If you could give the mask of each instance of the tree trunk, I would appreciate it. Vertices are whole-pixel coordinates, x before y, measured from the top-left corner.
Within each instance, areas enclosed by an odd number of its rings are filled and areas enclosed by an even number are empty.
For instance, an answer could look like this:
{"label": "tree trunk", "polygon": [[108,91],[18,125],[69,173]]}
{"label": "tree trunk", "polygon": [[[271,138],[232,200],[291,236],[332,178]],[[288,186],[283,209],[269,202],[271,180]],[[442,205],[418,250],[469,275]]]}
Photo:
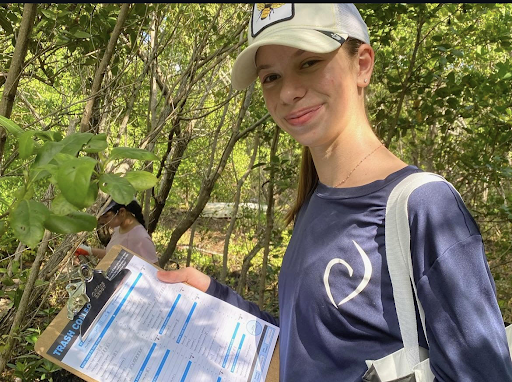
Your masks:
{"label": "tree trunk", "polygon": [[39,269],[41,264],[42,259],[48,247],[48,243],[51,236],[51,232],[46,230],[42,241],[39,246],[36,257],[32,265],[31,270],[20,301],[19,306],[16,312],[4,349],[0,357],[0,375],[1,375],[10,357],[11,352],[16,339],[18,336],[21,325],[26,314],[32,292],[39,273]]}
{"label": "tree trunk", "polygon": [[243,185],[252,170],[257,155],[259,144],[259,136],[256,132],[254,139],[253,149],[253,153],[250,159],[247,170],[242,177],[238,180],[237,185],[236,193],[235,194],[233,211],[231,215],[230,223],[226,232],[223,253],[223,264],[219,281],[224,284],[226,279],[228,268],[228,253],[231,235],[233,233],[237,218],[238,209],[240,201],[241,193]]}
{"label": "tree trunk", "polygon": [[[150,236],[155,230],[166,203],[167,198],[171,190],[175,175],[180,165],[185,151],[192,137],[192,131],[188,130],[183,133],[180,127],[184,108],[195,85],[207,75],[214,71],[220,70],[220,64],[229,53],[238,47],[241,43],[233,45],[228,44],[215,51],[208,56],[204,53],[209,44],[206,34],[196,45],[187,66],[178,78],[179,88],[174,98],[170,89],[174,89],[176,85],[170,87],[166,85],[161,71],[157,66],[156,79],[162,93],[166,98],[166,105],[159,118],[158,126],[154,132],[158,132],[172,114],[174,114],[173,127],[169,133],[167,150],[162,159],[157,177],[163,173],[158,194],[154,198],[155,204],[150,214],[148,225],[148,232]],[[209,91],[204,91],[203,102],[204,102]],[[237,36],[240,32],[241,25],[235,32]],[[221,10],[222,6],[217,9],[217,17]],[[191,226],[187,225],[181,235]],[[226,105],[231,97],[227,97]],[[202,108],[196,106],[197,111]]]}
{"label": "tree trunk", "polygon": [[183,157],[183,155],[192,137],[192,132],[190,128],[188,128],[177,136],[177,143],[172,152],[172,157],[169,152],[169,157],[166,161],[170,163],[166,168],[160,182],[160,189],[158,194],[155,198],[155,205],[150,214],[150,217],[148,223],[148,233],[151,235],[156,228],[160,217],[173,184],[174,177],[177,171]]}
{"label": "tree trunk", "polygon": [[189,229],[191,225],[199,216],[207,202],[217,179],[219,178],[236,143],[245,136],[268,119],[269,114],[267,114],[248,129],[240,132],[240,128],[242,121],[246,114],[254,88],[254,83],[245,93],[243,102],[238,114],[238,118],[235,125],[232,129],[232,133],[229,141],[224,149],[223,153],[215,170],[212,172],[210,177],[204,180],[198,195],[195,207],[189,211],[187,215],[174,230],[165,251],[160,258],[159,263],[162,268],[171,257],[181,236]]}
{"label": "tree trunk", "polygon": [[115,26],[108,43],[106,49],[99,66],[96,71],[91,90],[91,94],[86,104],[80,125],[80,132],[89,132],[91,129],[90,123],[97,98],[101,89],[102,81],[113,54],[115,46],[124,24],[129,12],[130,4],[125,3],[122,6]]}
{"label": "tree trunk", "polygon": [[[178,169],[184,154],[192,137],[192,124],[188,122],[187,129],[180,129],[182,111],[191,92],[191,82],[195,74],[193,69],[195,65],[190,65],[186,72],[189,74],[183,77],[178,94],[179,94],[176,109],[174,109],[171,94],[168,93],[166,99],[166,105],[162,111],[159,120],[159,125],[163,125],[171,113],[175,113],[173,124],[169,134],[166,152],[161,160],[158,178],[163,170],[163,174],[160,183],[160,188],[158,194],[155,198],[155,205],[149,216],[148,227],[148,233],[151,235],[156,228],[160,217],[173,184],[174,177]],[[172,137],[176,137],[176,143],[173,148],[174,141]],[[193,57],[198,57],[194,51]],[[170,166],[165,164],[170,162]],[[186,80],[190,77],[190,81]]]}
{"label": "tree trunk", "polygon": [[191,263],[191,259],[193,250],[193,247],[195,232],[197,224],[197,219],[192,225],[190,233],[189,244],[189,248],[188,246],[187,252],[186,267],[189,267]]}
{"label": "tree trunk", "polygon": [[395,114],[394,123],[389,128],[388,134],[385,141],[386,146],[389,147],[395,133],[398,123],[399,118],[402,111],[403,104],[406,96],[409,92],[409,88],[411,84],[410,80],[415,70],[417,70],[416,65],[416,60],[417,54],[422,42],[422,38],[421,34],[423,26],[425,22],[423,18],[419,16],[416,31],[416,39],[409,65],[407,73],[401,81],[402,87],[398,101],[397,105],[397,109]]}
{"label": "tree trunk", "polygon": [[263,244],[264,248],[264,252],[262,264],[262,268],[260,274],[259,296],[258,303],[260,309],[264,309],[264,295],[266,283],[267,266],[270,249],[270,243],[273,227],[273,222],[274,216],[273,216],[274,194],[274,184],[276,169],[274,165],[272,165],[272,160],[276,155],[280,132],[280,128],[276,126],[269,156],[269,161],[271,164],[269,173],[268,188],[268,196],[266,216],[267,226],[266,226],[264,242]]}
{"label": "tree trunk", "polygon": [[237,288],[237,293],[243,296],[243,292],[245,288],[246,284],[247,274],[250,267],[252,259],[257,255],[263,246],[259,240],[250,252],[243,260],[242,267],[240,272],[240,276]]}
{"label": "tree trunk", "polygon": [[[37,3],[24,3],[22,20],[16,41],[16,44],[8,74],[4,87],[4,91],[0,103],[0,115],[10,119],[20,77],[23,69],[23,64],[28,48],[28,44],[35,18],[37,7]],[[0,125],[0,175],[2,175],[4,170],[1,164],[3,162],[4,150],[6,139],[6,133],[3,127]]]}

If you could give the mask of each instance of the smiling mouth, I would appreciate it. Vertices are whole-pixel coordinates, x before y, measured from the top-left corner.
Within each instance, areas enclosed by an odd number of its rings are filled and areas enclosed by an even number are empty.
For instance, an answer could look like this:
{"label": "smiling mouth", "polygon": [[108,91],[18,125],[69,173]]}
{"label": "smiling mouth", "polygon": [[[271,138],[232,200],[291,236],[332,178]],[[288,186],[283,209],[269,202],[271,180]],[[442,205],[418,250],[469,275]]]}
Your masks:
{"label": "smiling mouth", "polygon": [[305,122],[311,118],[312,118],[315,113],[321,108],[320,104],[319,106],[317,106],[305,109],[302,109],[298,111],[291,113],[287,116],[285,118],[288,123],[295,125],[295,124],[299,124]]}

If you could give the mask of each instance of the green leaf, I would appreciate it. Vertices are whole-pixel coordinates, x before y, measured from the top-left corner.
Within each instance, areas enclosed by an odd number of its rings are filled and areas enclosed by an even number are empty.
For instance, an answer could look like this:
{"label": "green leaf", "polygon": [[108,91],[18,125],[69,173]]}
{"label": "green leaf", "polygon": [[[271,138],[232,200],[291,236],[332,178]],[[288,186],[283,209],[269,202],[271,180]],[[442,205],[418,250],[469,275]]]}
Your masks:
{"label": "green leaf", "polygon": [[85,207],[88,207],[92,205],[96,200],[98,193],[99,189],[98,184],[96,182],[89,184],[89,189],[85,199],[84,198],[84,203]]}
{"label": "green leaf", "polygon": [[82,151],[82,147],[88,143],[95,134],[89,133],[75,133],[65,137],[61,142],[63,144],[62,153],[70,154],[71,155],[76,156],[81,149]]}
{"label": "green leaf", "polygon": [[58,9],[59,13],[58,11],[57,17],[61,19],[64,18],[70,14],[71,12],[67,10],[63,9]]}
{"label": "green leaf", "polygon": [[10,213],[10,224],[14,232],[15,237],[21,242],[32,248],[36,247],[42,238],[44,233],[44,222],[49,215],[49,211],[45,205],[39,202],[32,200],[22,200],[14,210]]}
{"label": "green leaf", "polygon": [[6,130],[17,138],[23,131],[18,125],[11,120],[1,115],[0,116],[0,125],[3,126]]}
{"label": "green leaf", "polygon": [[13,33],[12,25],[11,24],[7,18],[5,17],[3,13],[1,14],[0,15],[0,26],[3,28],[7,35],[9,35]]}
{"label": "green leaf", "polygon": [[73,34],[76,38],[88,38],[92,37],[89,33],[82,31],[78,31]]}
{"label": "green leaf", "polygon": [[12,274],[17,274],[19,270],[19,261],[13,261],[11,262],[12,268],[11,267]]}
{"label": "green leaf", "polygon": [[93,231],[97,226],[97,219],[93,216],[83,212],[73,212],[66,216],[62,216],[54,214],[50,214],[48,218],[45,223],[45,228],[52,232],[63,234],[75,233],[85,231]]}
{"label": "green leaf", "polygon": [[146,171],[131,171],[127,172],[124,178],[128,180],[137,191],[142,191],[153,187],[158,181],[155,175]]}
{"label": "green leaf", "polygon": [[29,175],[29,179],[34,182],[42,179],[50,175],[54,176],[55,180],[58,172],[58,166],[55,164],[47,164],[43,166],[32,167],[30,170]]}
{"label": "green leaf", "polygon": [[53,141],[57,142],[62,140],[62,136],[59,132],[51,131],[37,131],[33,134],[37,137],[45,141]]}
{"label": "green leaf", "polygon": [[30,334],[32,335],[25,336],[25,340],[29,343],[31,343],[33,345],[35,344],[38,338],[39,337],[35,334]]}
{"label": "green leaf", "polygon": [[34,161],[33,168],[43,166],[51,162],[56,155],[62,151],[63,145],[62,141],[58,142],[48,141],[43,144],[43,145],[39,150]]}
{"label": "green leaf", "polygon": [[51,204],[50,211],[54,214],[63,216],[69,214],[69,213],[77,211],[77,207],[67,201],[65,197],[60,192],[53,200]]}
{"label": "green leaf", "polygon": [[63,195],[68,202],[80,208],[86,207],[86,197],[88,194],[92,174],[97,161],[89,157],[71,158],[66,162],[61,163],[57,176],[57,183]]}
{"label": "green leaf", "polygon": [[454,97],[453,97],[446,99],[447,104],[453,109],[457,109],[459,105],[459,104],[458,100]]}
{"label": "green leaf", "polygon": [[127,204],[131,202],[134,198],[136,191],[130,182],[126,179],[117,174],[103,174],[99,180],[99,186],[102,191],[112,196],[113,200],[121,204]]}
{"label": "green leaf", "polygon": [[21,134],[18,137],[19,151],[19,155],[20,159],[25,159],[29,157],[33,154],[35,145],[35,142],[33,138],[35,132],[33,131],[26,131]]}
{"label": "green leaf", "polygon": [[64,34],[61,34],[57,36],[57,40],[56,42],[58,46],[61,46],[66,44],[70,41],[69,40]]}
{"label": "green leaf", "polygon": [[5,275],[1,280],[2,284],[6,286],[13,286],[14,284],[14,280],[13,282],[12,278],[7,275]]}
{"label": "green leaf", "polygon": [[83,149],[85,152],[90,153],[97,153],[102,151],[106,149],[108,146],[106,134],[102,133],[100,134],[94,135]]}
{"label": "green leaf", "polygon": [[107,162],[109,162],[113,160],[122,158],[123,159],[127,158],[141,160],[146,160],[150,161],[154,160],[158,160],[158,157],[153,153],[149,151],[143,149],[126,147],[117,147],[113,149]]}
{"label": "green leaf", "polygon": [[451,52],[454,56],[459,57],[463,57],[464,55],[463,51],[455,49],[454,48]]}
{"label": "green leaf", "polygon": [[49,165],[45,165],[45,167],[52,166],[57,166],[58,169],[62,165],[64,165],[70,161],[72,161],[80,158],[78,158],[72,155],[60,152],[55,155],[51,164]]}
{"label": "green leaf", "polygon": [[45,9],[41,9],[41,13],[47,18],[51,20],[56,20],[56,14],[52,11]]}

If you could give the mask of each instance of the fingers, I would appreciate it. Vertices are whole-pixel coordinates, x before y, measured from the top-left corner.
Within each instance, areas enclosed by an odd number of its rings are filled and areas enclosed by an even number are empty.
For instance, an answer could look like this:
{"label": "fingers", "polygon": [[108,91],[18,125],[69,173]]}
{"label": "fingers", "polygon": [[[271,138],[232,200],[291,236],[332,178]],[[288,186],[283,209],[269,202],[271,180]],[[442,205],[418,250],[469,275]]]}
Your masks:
{"label": "fingers", "polygon": [[176,270],[168,271],[157,271],[157,278],[161,281],[169,283],[176,283],[181,282],[186,283],[204,292],[207,290],[210,284],[210,277],[207,275],[191,267],[187,267]]}
{"label": "fingers", "polygon": [[186,267],[181,269],[169,271],[160,271],[162,270],[157,271],[157,278],[161,281],[169,283],[187,282]]}

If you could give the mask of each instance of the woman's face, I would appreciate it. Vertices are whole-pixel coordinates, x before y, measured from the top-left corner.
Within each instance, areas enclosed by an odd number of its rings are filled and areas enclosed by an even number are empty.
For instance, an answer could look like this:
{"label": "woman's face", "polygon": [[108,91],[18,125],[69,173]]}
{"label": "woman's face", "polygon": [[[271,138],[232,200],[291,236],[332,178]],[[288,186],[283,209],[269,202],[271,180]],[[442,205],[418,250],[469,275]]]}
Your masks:
{"label": "woman's face", "polygon": [[120,225],[122,221],[120,214],[121,216],[121,210],[118,210],[117,214],[111,211],[109,211],[101,216],[100,216],[98,220],[101,225],[105,225],[105,224],[110,228],[114,228],[120,226]]}
{"label": "woman's face", "polygon": [[344,127],[353,122],[356,114],[354,109],[360,101],[358,97],[357,74],[353,60],[342,48],[330,53],[322,54],[309,52],[290,47],[275,45],[259,47],[256,57],[256,65],[266,105],[275,122],[301,144],[310,147],[328,147],[341,137]]}

